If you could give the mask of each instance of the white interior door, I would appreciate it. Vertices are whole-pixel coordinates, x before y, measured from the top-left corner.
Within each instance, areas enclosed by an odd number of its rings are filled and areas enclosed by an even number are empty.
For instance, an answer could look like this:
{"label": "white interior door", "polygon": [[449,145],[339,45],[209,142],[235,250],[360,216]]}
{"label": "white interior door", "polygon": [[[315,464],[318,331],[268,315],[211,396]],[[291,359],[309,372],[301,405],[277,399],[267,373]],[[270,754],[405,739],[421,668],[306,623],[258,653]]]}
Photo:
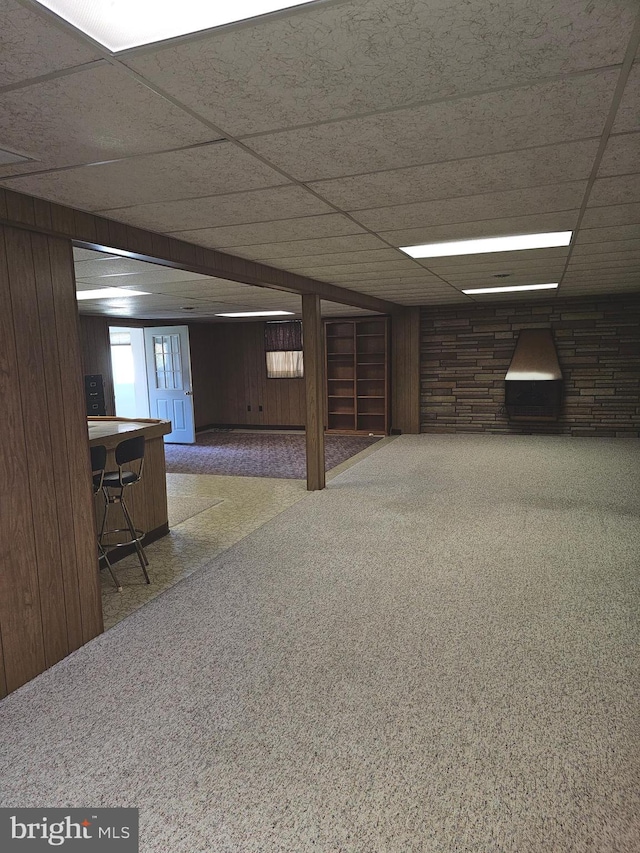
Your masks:
{"label": "white interior door", "polygon": [[172,423],[172,432],[164,437],[166,443],[195,443],[195,430],[188,326],[169,326],[167,327],[152,327],[144,329],[149,396],[150,417],[168,420]]}

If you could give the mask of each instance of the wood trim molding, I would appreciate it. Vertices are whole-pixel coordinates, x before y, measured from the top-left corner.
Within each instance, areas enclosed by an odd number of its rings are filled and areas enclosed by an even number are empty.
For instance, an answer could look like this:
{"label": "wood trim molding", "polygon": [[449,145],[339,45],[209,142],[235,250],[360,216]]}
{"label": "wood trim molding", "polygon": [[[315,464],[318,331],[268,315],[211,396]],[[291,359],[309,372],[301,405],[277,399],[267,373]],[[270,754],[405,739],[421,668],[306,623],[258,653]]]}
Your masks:
{"label": "wood trim molding", "polygon": [[0,224],[36,231],[52,236],[69,238],[83,247],[104,251],[187,271],[261,287],[299,294],[317,294],[325,300],[385,314],[400,309],[398,304],[239,257],[131,226],[106,218],[0,187]]}

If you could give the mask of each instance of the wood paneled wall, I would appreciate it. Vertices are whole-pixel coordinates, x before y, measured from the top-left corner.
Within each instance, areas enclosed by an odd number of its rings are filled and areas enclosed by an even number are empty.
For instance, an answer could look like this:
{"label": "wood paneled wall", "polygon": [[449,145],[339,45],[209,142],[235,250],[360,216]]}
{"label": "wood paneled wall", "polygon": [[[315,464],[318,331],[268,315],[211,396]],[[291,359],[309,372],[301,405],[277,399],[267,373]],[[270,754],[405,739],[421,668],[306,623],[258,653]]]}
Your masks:
{"label": "wood paneled wall", "polygon": [[[304,379],[267,379],[264,346],[264,324],[256,322],[234,324],[216,324],[195,323],[189,324],[196,429],[212,425],[264,426],[303,427],[305,420],[305,400]],[[101,317],[80,316],[81,339],[85,369],[90,366],[103,375],[105,380],[105,397],[109,389],[111,396],[106,399],[113,401],[113,389],[108,330],[109,325],[154,325],[155,323],[142,324],[138,321],[111,321]]]}
{"label": "wood paneled wall", "polygon": [[115,416],[115,404],[109,335],[109,323],[102,317],[81,316],[79,325],[84,374],[99,374],[103,375],[106,416]]}
{"label": "wood paneled wall", "polygon": [[0,695],[12,691],[103,631],[99,586],[87,431],[84,401],[72,251],[70,241],[0,225],[0,398],[2,402],[2,441],[0,445],[0,481],[3,491],[0,507]]}
{"label": "wood paneled wall", "polygon": [[196,426],[201,427],[213,424],[300,427],[305,424],[305,391],[303,379],[267,379],[264,343],[264,324],[260,322],[235,324],[191,324],[190,331]]}
{"label": "wood paneled wall", "polygon": [[420,308],[409,307],[392,314],[391,331],[391,424],[392,430],[407,434],[416,434],[420,432]]}

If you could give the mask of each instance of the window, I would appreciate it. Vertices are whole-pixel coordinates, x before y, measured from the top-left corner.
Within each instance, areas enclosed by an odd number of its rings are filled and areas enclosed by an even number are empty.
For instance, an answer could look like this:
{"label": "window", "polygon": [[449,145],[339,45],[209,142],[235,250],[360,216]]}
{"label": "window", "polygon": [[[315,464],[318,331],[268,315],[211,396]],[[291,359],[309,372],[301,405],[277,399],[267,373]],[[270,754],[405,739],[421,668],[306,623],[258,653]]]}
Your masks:
{"label": "window", "polygon": [[267,378],[301,378],[303,374],[302,329],[300,321],[285,321],[281,322],[265,322],[265,341]]}
{"label": "window", "polygon": [[302,351],[270,351],[266,352],[267,378],[298,378],[303,377],[303,355]]}

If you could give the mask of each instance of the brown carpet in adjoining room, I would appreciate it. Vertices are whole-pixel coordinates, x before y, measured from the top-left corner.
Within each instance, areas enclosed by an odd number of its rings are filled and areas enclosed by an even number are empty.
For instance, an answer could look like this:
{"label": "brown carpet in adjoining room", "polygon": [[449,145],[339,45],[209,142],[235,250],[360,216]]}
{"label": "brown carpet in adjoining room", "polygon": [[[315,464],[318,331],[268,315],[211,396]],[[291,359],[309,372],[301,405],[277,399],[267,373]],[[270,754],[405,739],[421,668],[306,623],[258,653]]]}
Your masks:
{"label": "brown carpet in adjoining room", "polygon": [[[305,434],[219,432],[209,431],[198,434],[194,445],[165,445],[167,473],[207,474],[295,479],[305,479],[306,473]],[[382,436],[356,436],[326,435],[325,440],[325,469],[330,470],[379,441]]]}

